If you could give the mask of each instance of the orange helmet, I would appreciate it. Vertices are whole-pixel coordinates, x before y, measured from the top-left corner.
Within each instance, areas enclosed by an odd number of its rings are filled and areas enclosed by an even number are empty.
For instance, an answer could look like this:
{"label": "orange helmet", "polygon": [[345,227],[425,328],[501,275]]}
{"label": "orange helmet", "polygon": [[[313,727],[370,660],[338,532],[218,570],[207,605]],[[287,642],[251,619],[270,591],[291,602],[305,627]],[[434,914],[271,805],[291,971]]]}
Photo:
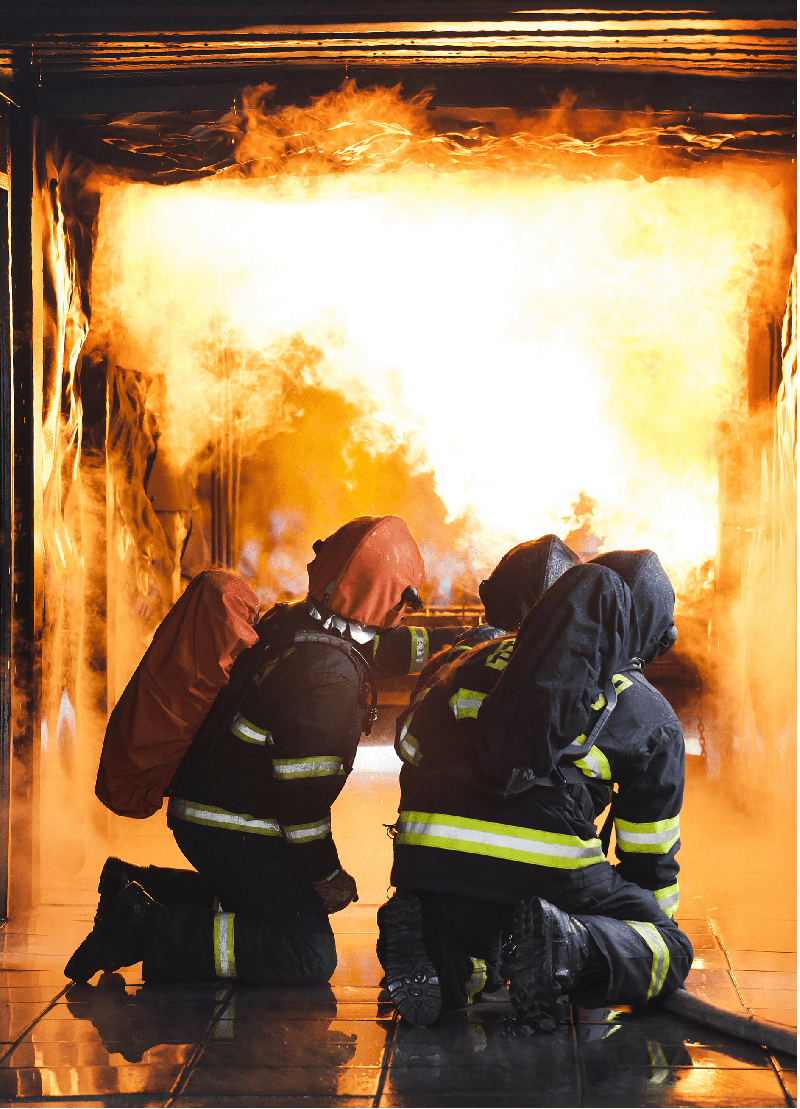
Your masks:
{"label": "orange helmet", "polygon": [[362,624],[385,629],[398,624],[407,606],[422,607],[416,592],[424,579],[424,563],[418,547],[405,522],[397,516],[362,516],[348,522],[326,539],[313,544],[316,556],[308,566],[310,596],[336,614]]}

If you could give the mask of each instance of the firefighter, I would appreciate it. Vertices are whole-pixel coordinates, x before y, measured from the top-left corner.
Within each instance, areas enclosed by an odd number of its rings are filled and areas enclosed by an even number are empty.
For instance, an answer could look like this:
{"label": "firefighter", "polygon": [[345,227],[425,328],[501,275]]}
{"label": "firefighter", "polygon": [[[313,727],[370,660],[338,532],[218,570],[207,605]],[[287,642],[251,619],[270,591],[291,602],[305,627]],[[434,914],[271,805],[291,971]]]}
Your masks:
{"label": "firefighter", "polygon": [[170,789],[167,820],[177,844],[196,872],[135,866],[118,859],[108,859],[101,874],[95,927],[66,964],[66,976],[78,981],[143,960],[144,979],[237,977],[265,984],[324,983],[336,967],[336,952],[328,915],[346,907],[357,895],[355,880],[342,869],[331,831],[330,808],[351,770],[365,718],[366,664],[359,666],[357,652],[400,622],[407,607],[421,608],[418,590],[423,578],[423,560],[408,527],[396,516],[356,518],[314,546],[307,599],[282,611],[285,648],[274,653],[226,734],[210,749],[183,761]]}
{"label": "firefighter", "polygon": [[[515,1012],[539,1030],[553,1030],[565,996],[588,1005],[640,1003],[681,986],[692,963],[692,946],[671,918],[678,904],[679,817],[684,783],[684,740],[674,712],[641,672],[674,643],[673,591],[655,553],[614,552],[567,571],[531,609],[518,634],[482,645],[444,667],[425,696],[398,719],[396,749],[402,760],[400,813],[395,829],[392,880],[397,892],[379,912],[379,954],[396,1012],[415,1025],[432,1024],[443,1008],[460,1008],[484,986],[487,961],[495,957],[500,933],[511,931],[510,993]],[[594,823],[609,803],[616,832],[616,867],[607,862],[608,820],[601,840]]]}
{"label": "firefighter", "polygon": [[[429,662],[421,671],[415,689],[415,695],[428,686],[441,666],[479,643],[498,638],[516,631],[532,606],[558,577],[573,565],[580,564],[581,559],[555,535],[549,534],[534,540],[518,544],[504,555],[487,579],[480,582],[479,595],[484,607],[485,623],[462,631],[453,640],[452,644],[432,655]],[[376,643],[376,650],[380,659],[380,652]]]}

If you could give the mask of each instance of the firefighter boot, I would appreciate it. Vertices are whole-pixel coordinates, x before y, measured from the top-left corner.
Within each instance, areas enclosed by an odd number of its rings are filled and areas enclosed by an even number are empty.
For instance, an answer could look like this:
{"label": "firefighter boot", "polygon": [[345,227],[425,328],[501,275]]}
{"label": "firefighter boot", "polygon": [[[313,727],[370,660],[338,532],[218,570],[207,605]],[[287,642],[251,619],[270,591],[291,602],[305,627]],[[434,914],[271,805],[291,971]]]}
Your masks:
{"label": "firefighter boot", "polygon": [[100,970],[110,972],[140,962],[144,953],[144,933],[147,920],[158,905],[137,882],[131,882],[113,901],[105,912],[102,921],[95,926],[71,957],[64,970],[65,976],[77,982],[86,982]]}
{"label": "firefighter boot", "polygon": [[558,1020],[558,1002],[569,995],[584,975],[599,968],[601,956],[586,928],[576,920],[541,898],[529,897],[516,904],[513,920],[513,941],[516,948],[510,970],[510,998],[516,1015],[540,1032],[554,1031]]}
{"label": "firefighter boot", "polygon": [[414,1026],[427,1026],[433,1023],[441,1013],[442,997],[437,971],[426,951],[423,940],[421,903],[415,895],[407,891],[398,890],[384,907],[383,924],[385,934],[386,954],[385,970],[386,986],[395,1009],[400,1016]]}
{"label": "firefighter boot", "polygon": [[142,869],[115,857],[108,857],[102,869],[98,886],[99,899],[94,919],[94,927],[101,923],[105,914],[114,900],[126,887],[130,882],[137,881],[141,884],[139,871]]}

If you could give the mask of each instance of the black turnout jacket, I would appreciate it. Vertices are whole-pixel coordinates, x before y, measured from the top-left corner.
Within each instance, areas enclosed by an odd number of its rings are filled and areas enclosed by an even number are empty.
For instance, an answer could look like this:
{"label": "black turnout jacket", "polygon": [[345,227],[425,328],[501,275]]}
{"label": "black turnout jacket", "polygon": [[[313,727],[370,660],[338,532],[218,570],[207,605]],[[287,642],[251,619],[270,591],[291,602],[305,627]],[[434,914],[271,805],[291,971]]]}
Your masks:
{"label": "black turnout jacket", "polygon": [[[599,881],[607,864],[595,821],[611,801],[616,838],[616,868],[624,878],[654,892],[662,908],[671,916],[678,904],[679,817],[684,783],[684,741],[678,721],[667,702],[642,675],[642,662],[653,662],[672,623],[672,590],[646,558],[630,574],[633,590],[610,565],[574,567],[555,583],[529,613],[518,634],[480,645],[446,665],[398,722],[396,749],[402,760],[400,811],[394,843],[392,884],[514,903],[529,892],[554,898],[567,887]],[[526,770],[528,787],[514,793],[518,768]],[[598,722],[603,728],[588,752],[585,741]]]}
{"label": "black turnout jacket", "polygon": [[[304,602],[288,608],[282,632],[287,645],[270,658],[226,734],[181,771],[178,795],[170,796],[167,817],[240,833],[269,837],[281,851],[288,844],[298,865],[311,881],[325,877],[340,865],[331,830],[331,807],[352,768],[364,721],[363,675],[346,653],[324,642],[290,642],[293,632],[323,632],[319,622],[311,617]],[[401,626],[358,648],[380,676],[392,677],[422,669],[429,656],[432,643],[436,650],[462,630],[458,628],[432,630]]]}

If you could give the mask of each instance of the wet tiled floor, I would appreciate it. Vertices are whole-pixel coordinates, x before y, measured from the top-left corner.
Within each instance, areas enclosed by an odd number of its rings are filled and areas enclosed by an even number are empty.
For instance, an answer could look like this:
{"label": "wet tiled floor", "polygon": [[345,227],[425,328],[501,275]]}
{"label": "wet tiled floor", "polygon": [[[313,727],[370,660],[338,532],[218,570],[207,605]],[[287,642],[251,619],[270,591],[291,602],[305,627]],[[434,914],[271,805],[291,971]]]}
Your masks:
{"label": "wet tiled floor", "polygon": [[[655,1008],[582,1011],[552,1035],[531,1035],[514,1023],[507,997],[501,994],[443,1018],[431,1029],[414,1029],[396,1020],[379,987],[381,971],[375,955],[375,911],[385,893],[391,849],[379,826],[390,821],[397,801],[396,778],[377,762],[353,775],[333,814],[343,862],[359,877],[362,900],[334,918],[340,964],[329,986],[301,989],[258,987],[229,981],[175,985],[141,983],[140,966],[75,987],[63,978],[62,965],[89,928],[96,900],[89,881],[75,883],[77,905],[49,905],[13,918],[0,933],[0,1105],[149,1106],[796,1106],[796,1060]],[[692,994],[727,1009],[796,1028],[796,933],[793,876],[762,848],[765,831],[716,800],[712,783],[702,781],[688,790],[683,822],[682,925],[693,941],[697,958],[687,986]],[[128,854],[134,862],[148,862],[142,825]]]}

